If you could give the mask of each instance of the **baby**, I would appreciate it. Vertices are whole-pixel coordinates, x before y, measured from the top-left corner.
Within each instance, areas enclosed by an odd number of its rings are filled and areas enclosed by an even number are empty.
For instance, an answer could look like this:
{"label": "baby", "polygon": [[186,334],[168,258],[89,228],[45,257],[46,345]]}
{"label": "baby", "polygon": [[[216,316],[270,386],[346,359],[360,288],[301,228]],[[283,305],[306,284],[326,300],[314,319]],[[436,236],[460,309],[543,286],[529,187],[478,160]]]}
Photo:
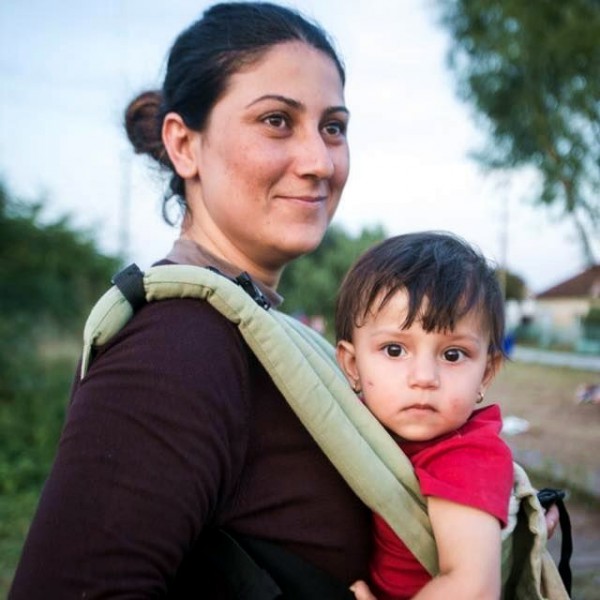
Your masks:
{"label": "baby", "polygon": [[[513,480],[513,461],[510,449],[500,438],[501,416],[497,405],[478,407],[503,360],[504,312],[503,296],[495,274],[482,255],[454,235],[437,232],[423,232],[392,237],[366,252],[349,271],[340,289],[336,310],[337,359],[349,382],[373,415],[386,427],[412,463],[424,496],[438,551],[440,573],[433,579],[381,517],[374,513],[374,550],[370,566],[371,586],[377,600],[441,598],[500,598],[501,528],[505,526]],[[352,586],[358,597],[373,598],[369,590],[365,597],[357,592],[367,589],[364,581]]]}

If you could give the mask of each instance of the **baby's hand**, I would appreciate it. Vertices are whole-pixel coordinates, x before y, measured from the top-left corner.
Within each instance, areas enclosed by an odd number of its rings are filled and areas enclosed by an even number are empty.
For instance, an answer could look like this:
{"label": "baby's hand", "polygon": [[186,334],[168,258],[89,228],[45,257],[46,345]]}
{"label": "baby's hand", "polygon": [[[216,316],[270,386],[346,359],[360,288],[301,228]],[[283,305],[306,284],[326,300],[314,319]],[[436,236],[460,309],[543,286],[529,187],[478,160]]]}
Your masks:
{"label": "baby's hand", "polygon": [[548,509],[545,514],[545,518],[547,530],[547,535],[548,539],[552,538],[556,530],[557,526],[559,522],[559,511],[557,506],[553,503]]}
{"label": "baby's hand", "polygon": [[350,586],[350,589],[354,594],[357,600],[377,600],[375,596],[371,592],[369,588],[365,582],[360,579]]}

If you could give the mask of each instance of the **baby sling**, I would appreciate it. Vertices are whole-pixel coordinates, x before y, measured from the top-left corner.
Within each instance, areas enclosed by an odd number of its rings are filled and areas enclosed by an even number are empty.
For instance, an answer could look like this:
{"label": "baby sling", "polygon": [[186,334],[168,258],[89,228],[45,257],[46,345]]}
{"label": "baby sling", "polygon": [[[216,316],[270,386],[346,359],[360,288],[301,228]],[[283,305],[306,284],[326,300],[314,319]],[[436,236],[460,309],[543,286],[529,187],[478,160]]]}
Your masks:
{"label": "baby sling", "polygon": [[[213,269],[186,265],[153,266],[143,274],[136,265],[131,265],[115,276],[112,287],[101,297],[92,310],[85,325],[81,377],[85,377],[96,348],[105,344],[130,320],[136,309],[147,302],[176,298],[196,298],[207,302],[237,326],[243,338],[267,371],[300,420],[332,463],[361,500],[372,510],[381,515],[432,576],[438,573],[437,553],[424,499],[410,463],[386,431],[356,397],[338,367],[332,347],[322,336],[292,317],[270,308],[268,301],[244,272],[233,281]],[[503,531],[502,566],[503,598],[507,600],[562,600],[570,597],[546,546],[546,527],[541,504],[523,469],[515,463],[515,479],[510,511],[510,523]],[[565,579],[569,578],[567,558]]]}

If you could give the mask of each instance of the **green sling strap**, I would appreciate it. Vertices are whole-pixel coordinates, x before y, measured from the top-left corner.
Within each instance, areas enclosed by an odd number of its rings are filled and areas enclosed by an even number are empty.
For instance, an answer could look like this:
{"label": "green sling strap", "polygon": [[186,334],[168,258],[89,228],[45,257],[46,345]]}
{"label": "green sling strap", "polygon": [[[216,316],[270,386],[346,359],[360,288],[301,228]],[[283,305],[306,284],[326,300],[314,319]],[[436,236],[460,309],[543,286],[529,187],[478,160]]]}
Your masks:
{"label": "green sling strap", "polygon": [[[274,310],[266,310],[253,301],[242,288],[226,278],[205,268],[186,265],[167,265],[148,268],[143,278],[147,302],[176,297],[204,299],[238,327],[243,337],[271,377],[296,414],[331,461],[362,501],[373,510],[379,513],[402,538],[410,541],[409,548],[430,573],[437,574],[437,553],[423,498],[420,494],[417,481],[410,464],[384,429],[355,396],[337,366],[332,348],[315,332],[294,319]],[[84,327],[84,345],[81,376],[85,376],[89,365],[93,347],[104,345],[133,316],[133,308],[117,287],[113,287],[97,302]]]}
{"label": "green sling strap", "polygon": [[[241,285],[208,268],[186,265],[167,265],[150,267],[143,275],[133,264],[129,269],[131,275],[121,287],[129,297],[137,297],[140,303],[176,298],[196,298],[206,301],[237,326],[245,341],[258,358],[298,417],[329,459],[361,500],[372,510],[381,515],[432,576],[438,573],[437,552],[423,497],[411,464],[382,426],[356,397],[337,365],[332,346],[315,331],[277,310],[265,310],[265,305],[256,303],[247,292],[248,277]],[[506,599],[539,600],[568,600],[552,559],[547,556],[545,525],[541,507],[524,471],[515,464],[516,474],[511,523],[503,532],[503,579]],[[85,377],[95,348],[106,344],[133,316],[134,307],[116,284],[102,296],[90,313],[84,329],[84,344],[80,376]],[[132,286],[131,294],[124,286]]]}

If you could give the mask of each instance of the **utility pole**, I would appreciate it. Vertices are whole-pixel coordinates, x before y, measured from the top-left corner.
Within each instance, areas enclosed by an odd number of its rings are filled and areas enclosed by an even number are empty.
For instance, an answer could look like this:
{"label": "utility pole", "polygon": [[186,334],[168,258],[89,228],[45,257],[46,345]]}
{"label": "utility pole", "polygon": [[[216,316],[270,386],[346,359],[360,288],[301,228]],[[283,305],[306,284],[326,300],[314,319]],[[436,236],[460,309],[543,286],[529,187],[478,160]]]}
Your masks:
{"label": "utility pole", "polygon": [[119,254],[125,262],[129,259],[130,249],[131,208],[131,186],[132,162],[131,151],[127,148],[121,152],[120,170],[121,174],[120,191],[120,209],[119,232]]}
{"label": "utility pole", "polygon": [[510,223],[509,207],[510,201],[510,186],[503,185],[501,191],[501,204],[500,227],[500,260],[499,281],[504,299],[506,300],[507,290],[508,262],[509,229]]}

